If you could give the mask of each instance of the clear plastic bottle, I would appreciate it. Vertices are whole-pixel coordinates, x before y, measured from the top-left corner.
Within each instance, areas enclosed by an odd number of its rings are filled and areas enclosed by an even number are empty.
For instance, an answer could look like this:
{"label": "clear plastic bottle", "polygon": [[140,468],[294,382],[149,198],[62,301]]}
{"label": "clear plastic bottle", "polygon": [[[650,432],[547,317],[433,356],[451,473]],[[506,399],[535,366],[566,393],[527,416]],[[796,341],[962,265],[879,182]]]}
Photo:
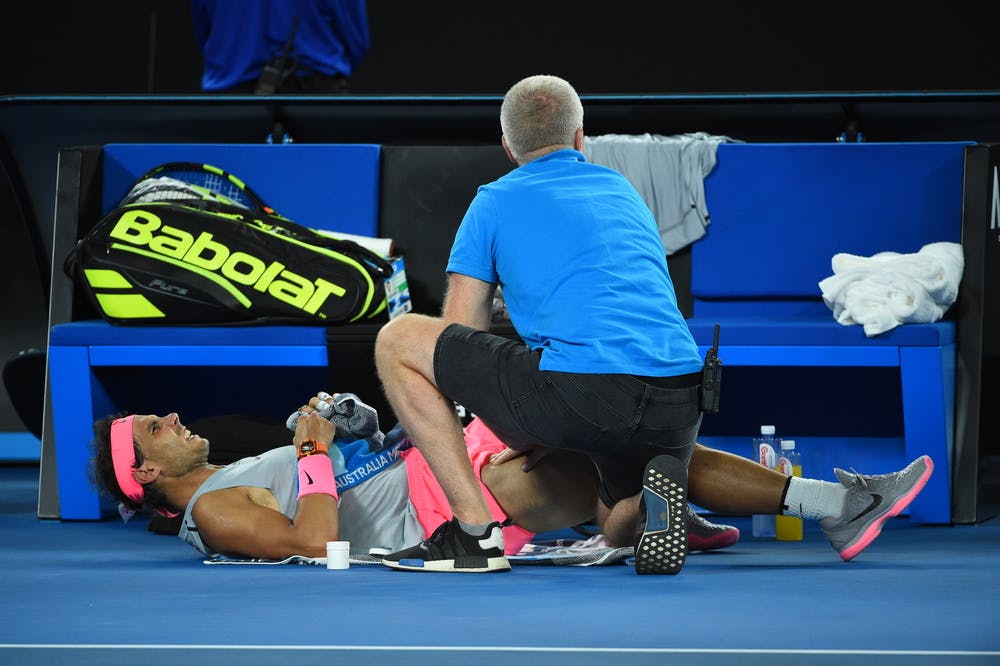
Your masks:
{"label": "clear plastic bottle", "polygon": [[[773,470],[777,464],[776,449],[775,426],[771,425],[762,425],[760,429],[760,435],[753,440],[753,457],[758,463]],[[776,534],[776,526],[775,515],[758,515],[754,514],[752,518],[752,533],[754,537],[767,538],[774,538]]]}
{"label": "clear plastic bottle", "polygon": [[[780,455],[778,461],[777,470],[784,475],[802,477],[801,454],[795,449],[795,441],[783,439],[780,445]],[[777,540],[786,541],[800,541],[803,537],[803,523],[801,518],[792,516],[777,515],[775,519],[776,535]]]}

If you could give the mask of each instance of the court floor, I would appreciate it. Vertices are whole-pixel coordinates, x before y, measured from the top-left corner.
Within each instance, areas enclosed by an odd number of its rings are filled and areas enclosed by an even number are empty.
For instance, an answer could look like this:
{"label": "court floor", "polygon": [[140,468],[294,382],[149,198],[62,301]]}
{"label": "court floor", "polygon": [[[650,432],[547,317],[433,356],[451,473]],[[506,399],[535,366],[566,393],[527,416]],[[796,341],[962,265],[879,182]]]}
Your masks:
{"label": "court floor", "polygon": [[803,542],[783,543],[750,538],[748,518],[725,518],[745,531],[742,541],[724,552],[691,554],[683,571],[676,577],[638,576],[623,564],[599,567],[517,566],[509,574],[471,575],[396,572],[381,568],[353,566],[345,572],[310,566],[206,566],[195,551],[176,538],[148,533],[144,521],[61,522],[36,519],[37,466],[0,465],[0,664],[214,663],[547,664],[1000,664],[1000,522],[996,518],[974,526],[912,527],[904,517],[890,522],[880,538],[854,561],[843,564],[814,524],[808,527]]}

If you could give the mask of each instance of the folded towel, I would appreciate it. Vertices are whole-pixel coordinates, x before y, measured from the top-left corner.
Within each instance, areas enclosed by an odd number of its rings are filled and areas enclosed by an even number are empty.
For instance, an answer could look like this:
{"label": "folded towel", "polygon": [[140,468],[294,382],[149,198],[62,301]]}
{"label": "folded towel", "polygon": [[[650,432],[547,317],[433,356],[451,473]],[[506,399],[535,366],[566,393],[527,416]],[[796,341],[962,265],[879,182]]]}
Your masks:
{"label": "folded towel", "polygon": [[942,242],[925,245],[915,254],[884,252],[866,258],[844,253],[836,254],[831,261],[834,274],[819,283],[824,301],[833,312],[836,321],[844,325],[859,324],[864,326],[865,334],[869,337],[888,331],[903,323],[931,323],[940,319],[957,298],[958,287],[964,268],[964,259],[960,244]]}
{"label": "folded towel", "polygon": [[392,257],[395,250],[393,239],[389,238],[375,237],[351,234],[343,232],[320,229],[311,229],[321,235],[340,240],[348,240],[354,242],[386,259]]}
{"label": "folded towel", "polygon": [[[284,565],[289,564],[325,567],[327,562],[325,557],[316,558],[300,555],[293,555],[281,560],[257,558],[238,558],[221,555],[216,555],[202,561],[205,565]],[[349,556],[350,565],[367,566],[381,565],[381,557],[357,553]]]}
{"label": "folded towel", "polygon": [[585,540],[568,541],[564,540],[531,542],[527,544],[515,555],[508,555],[511,564],[524,565],[600,566],[621,563],[634,556],[634,549],[630,547],[611,547],[602,533]]}

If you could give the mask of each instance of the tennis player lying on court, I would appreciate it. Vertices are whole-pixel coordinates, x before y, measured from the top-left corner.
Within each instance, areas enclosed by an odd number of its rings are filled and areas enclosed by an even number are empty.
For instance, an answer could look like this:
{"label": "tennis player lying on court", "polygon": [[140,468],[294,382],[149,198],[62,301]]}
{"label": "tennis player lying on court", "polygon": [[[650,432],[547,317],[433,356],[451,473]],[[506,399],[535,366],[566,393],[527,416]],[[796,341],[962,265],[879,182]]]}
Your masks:
{"label": "tennis player lying on court", "polygon": [[[451,518],[445,497],[419,450],[411,446],[400,428],[358,439],[350,432],[338,434],[333,421],[318,414],[317,408],[328,414],[331,402],[353,394],[317,394],[289,420],[297,419],[292,443],[221,467],[207,463],[210,442],[185,428],[177,414],[110,416],[95,423],[94,478],[105,491],[132,511],[146,504],[166,515],[184,514],[179,536],[204,554],[279,560],[294,555],[324,557],[326,541],[349,540],[353,552],[366,553],[373,547],[393,551],[428,537],[431,530]],[[727,516],[777,512],[820,520],[824,532],[844,560],[852,559],[876,538],[886,520],[900,513],[923,488],[934,466],[925,455],[897,473],[872,477],[836,470],[840,483],[788,477],[743,458],[698,445],[689,467],[689,496],[691,502]],[[523,463],[480,421],[476,420],[465,430],[469,459],[484,489],[494,517],[505,525],[506,554],[514,554],[537,533],[571,527],[592,520],[597,505],[596,480],[591,462],[576,454],[556,450]],[[602,526],[611,545],[632,545],[637,525]],[[883,498],[876,510],[868,509],[875,494]]]}

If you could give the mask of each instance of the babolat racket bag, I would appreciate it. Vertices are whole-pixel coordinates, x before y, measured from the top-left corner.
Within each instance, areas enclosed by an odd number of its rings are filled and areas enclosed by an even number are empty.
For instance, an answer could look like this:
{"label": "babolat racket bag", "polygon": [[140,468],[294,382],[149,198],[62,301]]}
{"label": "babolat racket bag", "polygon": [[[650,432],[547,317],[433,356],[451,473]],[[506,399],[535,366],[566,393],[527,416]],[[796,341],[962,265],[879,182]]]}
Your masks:
{"label": "babolat racket bag", "polygon": [[153,170],[137,180],[119,206],[98,222],[67,257],[64,270],[81,284],[91,301],[104,318],[120,324],[177,324],[306,323],[326,325],[358,321],[378,316],[386,308],[384,281],[394,270],[384,258],[354,242],[306,228],[279,215],[239,179],[213,166],[190,163],[168,163]]}

